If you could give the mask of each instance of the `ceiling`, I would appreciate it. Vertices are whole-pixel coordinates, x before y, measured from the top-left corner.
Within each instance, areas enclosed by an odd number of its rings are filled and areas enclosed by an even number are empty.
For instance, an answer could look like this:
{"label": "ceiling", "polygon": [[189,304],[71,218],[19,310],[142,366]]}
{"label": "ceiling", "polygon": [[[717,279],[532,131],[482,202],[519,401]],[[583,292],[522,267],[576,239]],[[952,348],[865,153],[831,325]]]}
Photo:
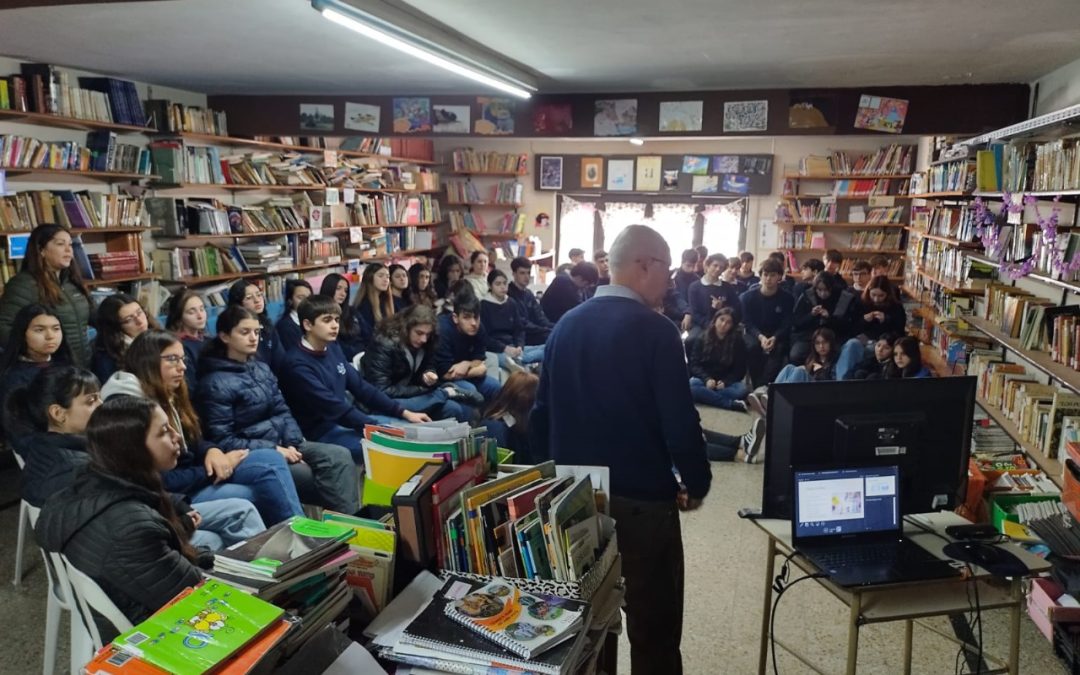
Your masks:
{"label": "ceiling", "polygon": [[[547,0],[403,0],[407,4],[544,76],[541,92],[578,92],[1028,82],[1080,57],[1080,17],[1075,0],[1029,0],[1025,3],[976,0]],[[157,2],[125,2],[0,10],[0,54],[93,70],[206,93],[328,94],[335,93],[477,93],[477,86],[390,51],[323,19],[306,0],[169,0]]]}

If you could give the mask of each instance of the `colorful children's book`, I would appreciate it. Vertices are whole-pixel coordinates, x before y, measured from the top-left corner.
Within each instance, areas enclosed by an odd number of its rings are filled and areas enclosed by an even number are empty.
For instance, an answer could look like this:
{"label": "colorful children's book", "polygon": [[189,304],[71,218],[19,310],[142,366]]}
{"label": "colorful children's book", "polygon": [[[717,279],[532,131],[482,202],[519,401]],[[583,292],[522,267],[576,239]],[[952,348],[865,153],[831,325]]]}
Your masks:
{"label": "colorful children's book", "polygon": [[374,614],[380,613],[389,601],[393,590],[393,574],[397,535],[394,530],[378,521],[324,511],[323,520],[352,528],[354,534],[348,541],[350,548],[357,557],[351,561],[346,569],[346,580],[356,596]]}
{"label": "colorful children's book", "polygon": [[318,521],[299,516],[295,516],[245,541],[233,545],[215,554],[214,570],[256,578],[280,578],[301,567],[344,548],[343,542],[353,536],[353,530],[343,525]]}

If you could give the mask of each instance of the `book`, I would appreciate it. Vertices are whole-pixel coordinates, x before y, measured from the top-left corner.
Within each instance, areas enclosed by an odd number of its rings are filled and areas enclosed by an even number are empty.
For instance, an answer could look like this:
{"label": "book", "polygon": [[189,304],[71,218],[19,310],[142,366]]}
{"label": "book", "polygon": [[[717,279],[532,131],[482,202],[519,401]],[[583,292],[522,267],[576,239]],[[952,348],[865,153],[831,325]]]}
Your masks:
{"label": "book", "polygon": [[116,638],[115,646],[153,665],[178,675],[200,675],[217,667],[277,622],[285,614],[283,610],[221,582],[208,580],[187,595]]}
{"label": "book", "polygon": [[351,551],[358,555],[346,567],[346,581],[361,602],[375,613],[382,611],[389,602],[393,592],[395,555],[397,535],[393,529],[379,521],[325,511],[323,517],[324,521],[351,527],[354,533],[348,541]]}
{"label": "book", "polygon": [[432,520],[433,484],[451,471],[450,465],[444,462],[424,463],[408,480],[398,488],[391,499],[391,503],[400,540],[402,560],[411,564],[415,571],[422,568],[434,570],[437,563],[435,526]]}
{"label": "book", "polygon": [[344,542],[355,534],[352,529],[338,524],[318,521],[296,515],[256,536],[215,553],[214,570],[255,578],[281,578],[297,568],[341,551],[345,548]]}
{"label": "book", "polygon": [[582,628],[583,615],[588,603],[555,596],[541,596],[528,593],[504,581],[494,581],[444,606],[444,613],[454,621],[526,659],[531,659],[570,637]]}
{"label": "book", "polygon": [[1059,391],[1054,395],[1050,416],[1050,422],[1049,433],[1046,434],[1042,448],[1044,455],[1049,458],[1056,458],[1062,433],[1063,417],[1080,415],[1080,395],[1064,391]]}

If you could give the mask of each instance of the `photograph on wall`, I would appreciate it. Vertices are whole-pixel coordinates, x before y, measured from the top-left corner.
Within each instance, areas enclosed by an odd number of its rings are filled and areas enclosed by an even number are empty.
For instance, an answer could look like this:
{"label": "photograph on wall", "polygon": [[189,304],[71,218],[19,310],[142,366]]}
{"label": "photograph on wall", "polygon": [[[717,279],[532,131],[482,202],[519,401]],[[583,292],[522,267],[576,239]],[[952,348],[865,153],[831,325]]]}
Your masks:
{"label": "photograph on wall", "polygon": [[451,105],[433,104],[432,109],[433,132],[438,133],[447,133],[468,134],[470,130],[470,105]]}
{"label": "photograph on wall", "polygon": [[719,192],[719,176],[713,175],[694,175],[692,178],[692,185],[691,192],[697,194],[711,194]]}
{"label": "photograph on wall", "polygon": [[678,189],[679,175],[679,170],[664,170],[662,176],[662,191],[675,191]]}
{"label": "photograph on wall", "polygon": [[604,175],[603,166],[604,161],[602,157],[583,157],[581,160],[581,176],[580,183],[582,188],[602,188]]}
{"label": "photograph on wall", "polygon": [[861,94],[854,124],[854,128],[897,134],[901,133],[905,121],[909,103],[907,100]]}
{"label": "photograph on wall", "polygon": [[549,190],[558,190],[562,189],[563,183],[563,157],[540,156],[540,189]]}
{"label": "photograph on wall", "polygon": [[709,171],[709,157],[705,156],[697,156],[687,155],[683,157],[682,172],[691,175],[706,175]]}
{"label": "photograph on wall", "polygon": [[750,177],[742,175],[724,175],[722,182],[722,191],[740,194],[748,194],[750,190]]}
{"label": "photograph on wall", "polygon": [[638,104],[637,99],[603,99],[595,101],[594,136],[625,136],[637,133],[637,116]]}
{"label": "photograph on wall", "polygon": [[567,134],[573,129],[572,108],[571,103],[543,103],[535,105],[533,116],[533,129],[534,133],[546,135],[562,135]]}
{"label": "photograph on wall", "polygon": [[393,98],[393,133],[419,133],[432,131],[430,99],[426,98]]}
{"label": "photograph on wall", "polygon": [[740,156],[738,166],[734,171],[728,172],[717,172],[720,173],[735,173],[771,176],[772,170],[772,160],[771,156]]}
{"label": "photograph on wall", "polygon": [[607,170],[607,190],[612,191],[633,191],[634,187],[634,159],[627,159],[625,160],[609,160]]}
{"label": "photograph on wall", "polygon": [[788,128],[793,129],[821,129],[834,127],[835,121],[835,99],[828,97],[800,97],[792,96],[788,113]]}
{"label": "photograph on wall", "polygon": [[380,133],[381,111],[380,106],[357,103],[345,102],[345,114],[344,127],[350,130],[373,133]]}
{"label": "photograph on wall", "polygon": [[730,173],[735,173],[739,172],[739,156],[735,155],[723,155],[713,157],[712,171],[719,174]]}
{"label": "photograph on wall", "polygon": [[515,122],[514,117],[515,103],[512,99],[497,97],[478,97],[477,101],[480,112],[478,118],[474,124],[474,132],[481,135],[509,135],[515,132]]}
{"label": "photograph on wall", "polygon": [[754,101],[738,101],[724,102],[723,130],[724,133],[766,131],[768,124],[768,100],[758,100]]}
{"label": "photograph on wall", "polygon": [[643,192],[656,192],[660,190],[661,184],[661,167],[662,157],[658,156],[643,156],[637,158],[636,175],[636,191]]}
{"label": "photograph on wall", "polygon": [[703,107],[703,101],[669,101],[671,102],[660,102],[659,132],[696,132],[702,130]]}
{"label": "photograph on wall", "polygon": [[300,129],[307,131],[334,131],[334,108],[332,104],[306,104],[302,103],[299,107],[300,123]]}

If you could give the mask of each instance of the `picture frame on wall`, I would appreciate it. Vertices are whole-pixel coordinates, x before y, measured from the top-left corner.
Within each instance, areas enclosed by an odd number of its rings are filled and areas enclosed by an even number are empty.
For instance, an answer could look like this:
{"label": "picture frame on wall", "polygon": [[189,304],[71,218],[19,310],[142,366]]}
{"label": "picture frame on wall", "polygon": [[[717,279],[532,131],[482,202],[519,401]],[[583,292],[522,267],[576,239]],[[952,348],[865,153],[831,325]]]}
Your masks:
{"label": "picture frame on wall", "polygon": [[580,183],[582,188],[602,188],[604,184],[604,157],[583,157],[581,160],[581,174]]}
{"label": "picture frame on wall", "polygon": [[540,189],[545,190],[561,190],[563,186],[563,157],[542,156],[540,159]]}

